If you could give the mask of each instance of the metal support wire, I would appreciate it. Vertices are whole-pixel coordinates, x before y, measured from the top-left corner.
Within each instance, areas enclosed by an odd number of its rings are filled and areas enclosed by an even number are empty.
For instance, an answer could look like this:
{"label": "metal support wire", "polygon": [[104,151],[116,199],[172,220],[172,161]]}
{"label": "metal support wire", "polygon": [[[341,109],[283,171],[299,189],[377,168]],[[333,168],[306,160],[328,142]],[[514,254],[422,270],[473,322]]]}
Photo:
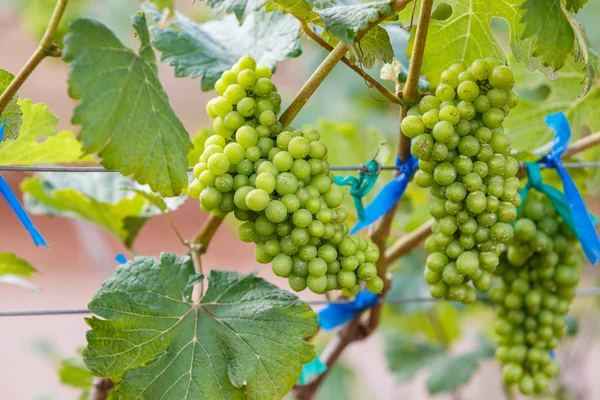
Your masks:
{"label": "metal support wire", "polygon": [[[75,166],[0,166],[0,171],[13,172],[64,172],[75,173],[98,172],[117,173],[120,171],[115,171],[107,170],[103,167],[91,166],[87,167]],[[600,168],[600,161],[597,162],[573,162],[563,163],[564,167],[569,169],[592,168]],[[363,172],[367,168],[363,165],[357,166],[331,166],[328,168],[332,171],[350,171]],[[399,169],[400,167],[393,165],[388,166],[381,166],[380,169],[387,171],[394,171]],[[546,164],[540,164],[542,168],[546,168]],[[192,172],[194,168],[189,168],[188,171]],[[524,168],[524,164],[520,164],[520,168]]]}
{"label": "metal support wire", "polygon": [[[91,311],[84,309],[75,309],[71,310],[45,310],[23,311],[14,311],[0,312],[0,317],[29,316],[45,316],[66,315],[91,314]],[[438,299],[428,296],[423,296],[419,297],[409,297],[387,298],[380,299],[379,303],[388,304],[397,304],[420,303],[442,301],[442,299]],[[595,287],[593,288],[578,288],[576,291],[576,297],[587,297],[600,296],[600,287]],[[305,303],[315,306],[324,306],[332,304],[345,304],[350,302],[344,300],[334,301],[322,300],[305,301]],[[482,294],[477,297],[478,300],[488,300],[489,298],[487,294]]]}

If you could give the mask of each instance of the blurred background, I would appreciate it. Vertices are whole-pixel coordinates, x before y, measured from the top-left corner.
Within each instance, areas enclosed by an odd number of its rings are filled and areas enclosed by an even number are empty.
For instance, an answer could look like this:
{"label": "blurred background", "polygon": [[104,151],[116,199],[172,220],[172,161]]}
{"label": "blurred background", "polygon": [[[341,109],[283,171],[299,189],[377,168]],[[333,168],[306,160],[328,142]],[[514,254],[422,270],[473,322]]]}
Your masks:
{"label": "blurred background", "polygon": [[[487,400],[513,398],[502,390],[499,363],[494,360],[489,344],[495,316],[492,308],[482,304],[466,307],[444,304],[421,303],[387,306],[380,333],[350,347],[328,379],[319,399],[426,399],[435,396],[428,392],[427,383],[437,368],[454,368],[464,384],[436,396],[440,399]],[[119,253],[133,257],[118,240],[98,226],[77,219],[34,215],[34,221],[51,246],[50,250],[34,247],[27,233],[4,202],[0,202],[0,250],[8,250],[29,261],[39,272],[32,280],[42,290],[38,293],[7,285],[0,286],[0,311],[71,309],[84,309],[103,281],[111,275],[117,263],[113,258]],[[379,144],[385,143],[378,157],[381,163],[391,163],[398,127],[396,107],[390,107],[353,72],[339,64],[296,119],[295,126],[316,125],[329,148],[331,165],[357,165],[370,160]],[[60,359],[76,355],[77,349],[85,345],[86,326],[82,315],[44,317],[1,317],[0,325],[0,399],[23,400],[78,399],[79,391],[60,384],[57,371]],[[600,362],[598,298],[580,298],[575,301],[570,322],[574,336],[565,339],[558,352],[563,369],[554,399],[600,399],[600,382],[596,379]],[[54,0],[0,0],[0,67],[15,74],[34,51],[54,5]],[[69,98],[67,91],[68,68],[61,60],[45,59],[20,90],[20,96],[49,106],[59,119],[58,130],[79,130],[69,123],[76,102]],[[234,222],[229,220],[218,232],[203,260],[204,267],[245,271],[259,270],[261,276],[285,288],[288,283],[272,275],[269,267],[254,262],[253,246],[237,239]],[[203,109],[213,94],[201,92],[199,80],[177,79],[168,65],[159,64],[160,77],[173,107],[192,136],[210,122]],[[111,27],[126,44],[136,47],[129,17],[140,8],[137,0],[72,0],[65,16],[93,16]],[[286,105],[324,57],[326,52],[304,39],[302,57],[280,63],[274,79]],[[162,250],[182,254],[185,250],[162,216],[156,216],[147,223],[133,245],[136,254],[157,256]],[[417,249],[392,268],[396,278],[391,296],[402,297],[418,296],[427,292],[422,279],[423,252]],[[411,185],[394,226],[394,236],[411,230],[427,219],[426,194]],[[200,212],[197,201],[189,200],[170,215],[183,237],[190,238],[197,232],[207,215]],[[599,2],[589,2],[581,16],[595,49],[600,49],[600,30],[595,22],[600,15]],[[214,14],[199,1],[175,1],[176,8],[198,22],[214,18]],[[600,211],[594,194],[593,173],[580,171],[591,211]],[[30,174],[10,172],[3,174],[17,194],[21,180]],[[587,267],[580,287],[597,286],[596,273]],[[394,38],[396,55],[404,57],[407,33]],[[532,99],[544,99],[544,85],[527,93]],[[499,38],[508,36],[503,22],[493,22]],[[319,348],[326,343],[328,336],[317,338]],[[389,173],[383,173],[379,186],[389,179]],[[317,298],[303,293],[302,298]]]}

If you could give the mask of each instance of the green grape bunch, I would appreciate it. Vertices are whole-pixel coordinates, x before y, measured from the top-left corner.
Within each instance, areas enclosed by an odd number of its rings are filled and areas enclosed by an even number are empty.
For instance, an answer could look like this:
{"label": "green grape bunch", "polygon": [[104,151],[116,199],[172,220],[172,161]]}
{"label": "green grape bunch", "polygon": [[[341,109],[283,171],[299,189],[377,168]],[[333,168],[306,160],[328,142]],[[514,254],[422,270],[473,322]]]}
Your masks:
{"label": "green grape bunch", "polygon": [[377,274],[378,247],[363,236],[348,236],[347,212],[340,207],[344,198],[343,192],[334,184],[327,160],[327,148],[315,129],[283,129],[277,117],[280,111],[281,98],[271,80],[271,71],[265,67],[258,67],[251,57],[243,57],[214,84],[218,96],[207,103],[206,112],[213,120],[213,130],[217,133],[206,140],[204,150],[193,170],[194,178],[189,185],[187,194],[200,200],[200,208],[217,216],[224,216],[232,212],[241,223],[238,232],[241,241],[255,243],[255,259],[262,264],[271,263],[273,272],[278,276],[288,278],[289,286],[297,292],[307,288],[318,294],[341,289],[344,296],[351,297],[358,293],[361,281],[365,281],[368,289],[376,294],[383,290],[383,281]]}
{"label": "green grape bunch", "polygon": [[530,193],[514,225],[515,236],[508,246],[506,253],[502,254],[500,263],[495,272],[502,284],[490,290],[490,298],[497,306],[498,322],[496,328],[499,346],[495,354],[503,364],[503,380],[506,385],[516,385],[523,394],[540,394],[547,391],[549,380],[559,375],[559,363],[551,358],[550,351],[556,348],[568,329],[565,317],[574,298],[579,278],[579,270],[583,262],[583,255],[577,239],[544,196]]}
{"label": "green grape bunch", "polygon": [[416,185],[429,189],[434,199],[430,207],[430,213],[435,219],[431,233],[424,245],[429,252],[424,275],[433,297],[459,301],[467,304],[476,301],[476,290],[489,290],[492,274],[498,265],[502,244],[511,240],[514,233],[510,224],[516,217],[516,207],[520,205],[518,172],[519,164],[510,154],[510,140],[503,130],[503,120],[518,103],[518,95],[513,91],[514,79],[511,69],[493,60],[482,59],[474,62],[468,69],[457,63],[442,73],[441,82],[433,95],[425,95],[418,104],[410,109],[401,124],[402,132],[412,139],[410,152],[419,159],[419,167],[414,178]]}

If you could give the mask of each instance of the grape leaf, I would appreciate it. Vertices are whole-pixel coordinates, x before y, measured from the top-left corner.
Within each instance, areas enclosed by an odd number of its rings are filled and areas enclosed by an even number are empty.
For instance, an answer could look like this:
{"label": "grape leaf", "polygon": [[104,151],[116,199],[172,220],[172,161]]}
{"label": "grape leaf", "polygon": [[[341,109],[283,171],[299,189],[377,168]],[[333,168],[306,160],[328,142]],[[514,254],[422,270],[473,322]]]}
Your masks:
{"label": "grape leaf", "polygon": [[32,290],[39,290],[36,285],[33,284],[26,279],[30,278],[37,270],[25,260],[12,253],[2,251],[0,254],[0,283],[14,284]]}
{"label": "grape leaf", "polygon": [[584,5],[589,1],[587,0],[566,0],[566,8],[570,11],[576,13],[581,9],[582,9]]}
{"label": "grape leaf", "polygon": [[60,383],[76,388],[83,389],[91,389],[93,377],[81,357],[71,357],[69,358],[65,358],[60,361],[59,370]]}
{"label": "grape leaf", "polygon": [[560,111],[564,112],[570,123],[572,134],[572,140],[578,139],[586,132],[586,128],[593,132],[600,131],[600,121],[597,111],[600,106],[600,87],[593,87],[584,97],[579,97],[580,83],[584,78],[585,72],[581,70],[581,65],[571,61],[560,71],[558,80],[554,81],[545,80],[540,74],[530,72],[518,64],[511,61],[510,65],[515,73],[516,88],[519,93],[536,89],[545,88],[548,92],[547,96],[541,100],[521,99],[518,106],[512,110],[504,123],[504,127],[511,140],[512,148],[521,151],[533,151],[547,144],[552,140],[553,132],[545,123],[546,115]]}
{"label": "grape leaf", "polygon": [[[233,65],[241,56],[250,55],[261,65],[274,69],[277,62],[299,56],[301,52],[298,36],[299,22],[289,15],[285,15],[278,11],[269,12],[262,9],[249,15],[240,27],[233,16],[227,16],[223,19],[199,24],[176,12],[176,18],[170,21],[173,26],[167,28],[156,25],[152,27],[154,47],[162,52],[161,61],[166,62],[175,67],[175,76],[180,77],[188,77],[195,78],[202,75],[201,86],[202,90],[211,90],[222,73]],[[156,21],[160,21],[160,14],[153,5],[146,5],[143,10]]]}
{"label": "grape leaf", "polygon": [[[0,126],[5,121],[4,137],[0,139],[0,144],[7,139],[16,139],[19,134],[19,131],[22,124],[22,112],[17,102],[18,98],[18,94],[14,94],[9,101],[0,115]],[[14,75],[7,71],[0,68],[0,93],[4,92],[14,78]]]}
{"label": "grape leaf", "polygon": [[[577,61],[589,53],[589,45],[583,28],[571,15],[564,5],[562,0],[526,0],[522,6],[525,10],[522,20],[525,24],[522,39],[533,38],[534,47],[533,56],[542,58],[543,64],[550,67],[555,71],[561,69],[565,64],[568,58],[575,54],[575,46],[579,46],[581,55]],[[547,28],[552,25],[552,29]]]}
{"label": "grape leaf", "polygon": [[317,22],[319,19],[319,14],[314,10],[315,6],[315,2],[308,0],[267,0],[265,3],[265,9],[270,12],[279,9],[281,12],[289,14],[301,21],[308,22],[306,21]]}
{"label": "grape leaf", "polygon": [[378,26],[368,31],[359,43],[359,55],[362,55],[361,60],[365,68],[370,69],[377,65],[379,67],[386,63],[391,63],[394,57],[394,53],[388,32],[383,28]]}
{"label": "grape leaf", "polygon": [[213,9],[218,13],[224,12],[229,13],[233,13],[240,23],[248,16],[248,15],[257,10],[264,4],[265,0],[205,0],[206,4]]}
{"label": "grape leaf", "polygon": [[[156,197],[156,194],[143,195],[136,192],[131,192],[131,189],[141,189],[134,182],[116,173],[89,173],[81,174],[59,173],[48,173],[25,179],[21,184],[21,189],[24,194],[25,204],[30,213],[81,218],[102,227],[110,232],[130,247],[144,224],[151,216],[160,214],[161,205],[157,208],[155,202],[149,196]],[[168,209],[173,210],[183,203],[185,196],[175,198],[161,199]]]}
{"label": "grape leaf", "polygon": [[69,89],[71,97],[83,100],[77,107],[72,122],[83,126],[79,137],[86,152],[97,152],[102,159],[101,163],[108,169],[120,171],[124,175],[133,175],[134,179],[143,184],[149,184],[153,190],[165,196],[176,196],[187,184],[187,153],[191,146],[189,135],[171,107],[158,78],[155,55],[150,45],[145,16],[139,12],[133,16],[133,24],[141,44],[138,54],[123,45],[107,27],[94,20],[86,19],[76,19],[70,25],[70,32],[65,38],[64,58],[71,66]]}
{"label": "grape leaf", "polygon": [[479,360],[493,357],[495,353],[494,348],[487,340],[481,340],[479,347],[475,350],[471,352],[459,355],[448,355],[441,359],[433,365],[429,376],[426,381],[426,385],[430,394],[452,391],[469,380],[478,368]]}
{"label": "grape leaf", "polygon": [[336,6],[320,11],[319,14],[324,23],[326,29],[331,32],[347,45],[353,45],[359,31],[364,29],[372,22],[376,21],[381,15],[388,16],[391,12],[390,1],[386,0],[347,6]]}
{"label": "grape leaf", "polygon": [[[542,57],[535,57],[536,37],[522,38],[525,28],[525,24],[522,20],[526,9],[521,7],[526,0],[498,0],[493,2],[481,0],[435,0],[434,7],[444,4],[449,5],[450,15],[438,19],[432,18],[430,25],[423,61],[422,72],[434,88],[438,85],[440,74],[453,63],[461,63],[469,64],[480,58],[490,57],[505,61],[505,55],[494,37],[490,25],[493,17],[504,19],[508,24],[510,30],[509,39],[509,44],[513,54],[518,61],[522,62],[531,70],[539,70],[552,79],[557,78],[555,69],[544,64]],[[556,55],[564,54],[563,49],[572,49],[576,46],[580,46],[580,53],[589,52],[579,44],[574,44],[573,39],[569,42],[566,37],[553,44]],[[400,19],[406,22],[410,16],[410,10],[405,10],[401,15]],[[413,28],[408,54],[412,51],[412,47],[414,43],[414,35],[416,28]],[[578,42],[578,36],[585,35],[578,27],[574,37]],[[546,9],[539,9],[535,12],[546,15]],[[554,21],[545,24],[555,24]],[[550,42],[543,45],[550,46]],[[571,50],[568,54],[574,54]],[[566,56],[562,61],[566,61]]]}
{"label": "grape leaf", "polygon": [[418,371],[430,365],[441,358],[444,354],[443,346],[433,343],[420,340],[414,335],[399,334],[395,331],[384,331],[383,335],[385,346],[385,354],[389,370],[395,374],[402,381],[410,380]]}
{"label": "grape leaf", "polygon": [[81,143],[77,141],[72,132],[68,131],[55,132],[59,120],[44,103],[33,104],[28,98],[17,102],[23,113],[23,123],[21,127],[19,137],[15,140],[0,143],[0,165],[25,165],[94,162],[94,157],[83,153]]}
{"label": "grape leaf", "polygon": [[87,334],[88,345],[84,353],[85,362],[94,375],[110,377],[117,382],[118,397],[124,400],[140,398],[215,399],[281,399],[292,387],[299,377],[302,365],[311,361],[315,356],[313,345],[303,340],[317,331],[317,318],[308,305],[299,301],[297,297],[257,277],[253,273],[242,275],[232,271],[212,270],[208,282],[208,290],[198,304],[191,304],[192,282],[197,278],[190,258],[162,252],[160,261],[152,257],[139,257],[117,268],[114,275],[104,283],[88,307],[97,316],[86,320],[92,329]]}

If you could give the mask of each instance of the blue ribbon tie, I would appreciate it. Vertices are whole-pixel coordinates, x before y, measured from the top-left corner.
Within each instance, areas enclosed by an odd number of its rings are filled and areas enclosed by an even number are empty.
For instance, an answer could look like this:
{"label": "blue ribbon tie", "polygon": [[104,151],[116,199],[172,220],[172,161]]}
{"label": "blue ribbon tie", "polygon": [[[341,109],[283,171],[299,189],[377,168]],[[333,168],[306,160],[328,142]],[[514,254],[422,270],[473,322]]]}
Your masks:
{"label": "blue ribbon tie", "polygon": [[0,141],[1,143],[4,138],[5,128],[6,123],[6,119],[3,119],[2,121],[2,125],[0,125]]}
{"label": "blue ribbon tie", "polygon": [[586,207],[584,201],[573,180],[564,166],[562,162],[562,155],[566,149],[570,140],[571,133],[568,121],[563,112],[547,115],[545,123],[555,131],[553,142],[553,149],[551,153],[544,157],[541,161],[549,167],[555,168],[563,184],[563,189],[574,224],[574,232],[578,238],[589,261],[594,265],[600,260],[600,239],[594,227],[595,224]]}
{"label": "blue ribbon tie", "polygon": [[327,365],[323,363],[318,355],[317,355],[314,360],[309,363],[304,365],[299,379],[298,381],[299,385],[306,385],[312,378],[321,374],[327,371]]}
{"label": "blue ribbon tie", "polygon": [[323,330],[328,331],[344,324],[349,321],[360,312],[376,305],[379,297],[380,296],[367,290],[363,290],[358,293],[353,302],[330,304],[318,313],[319,323],[320,326]]}
{"label": "blue ribbon tie", "polygon": [[396,161],[396,166],[399,167],[399,174],[382,189],[373,201],[364,211],[364,219],[358,221],[356,225],[352,228],[351,233],[354,234],[366,228],[377,221],[380,217],[387,213],[400,199],[404,193],[409,182],[418,166],[418,159],[411,155],[407,162],[403,163],[397,156]]}
{"label": "blue ribbon tie", "polygon": [[364,170],[360,173],[358,179],[351,175],[347,176],[338,176],[334,177],[334,183],[339,186],[351,186],[349,193],[352,195],[357,212],[357,216],[360,221],[364,220],[364,208],[362,198],[368,194],[376,183],[381,168],[378,162],[373,159],[364,165]]}
{"label": "blue ribbon tie", "polygon": [[49,247],[45,240],[35,226],[30,218],[2,175],[0,173],[0,193],[5,199],[26,230],[28,231],[36,246]]}

